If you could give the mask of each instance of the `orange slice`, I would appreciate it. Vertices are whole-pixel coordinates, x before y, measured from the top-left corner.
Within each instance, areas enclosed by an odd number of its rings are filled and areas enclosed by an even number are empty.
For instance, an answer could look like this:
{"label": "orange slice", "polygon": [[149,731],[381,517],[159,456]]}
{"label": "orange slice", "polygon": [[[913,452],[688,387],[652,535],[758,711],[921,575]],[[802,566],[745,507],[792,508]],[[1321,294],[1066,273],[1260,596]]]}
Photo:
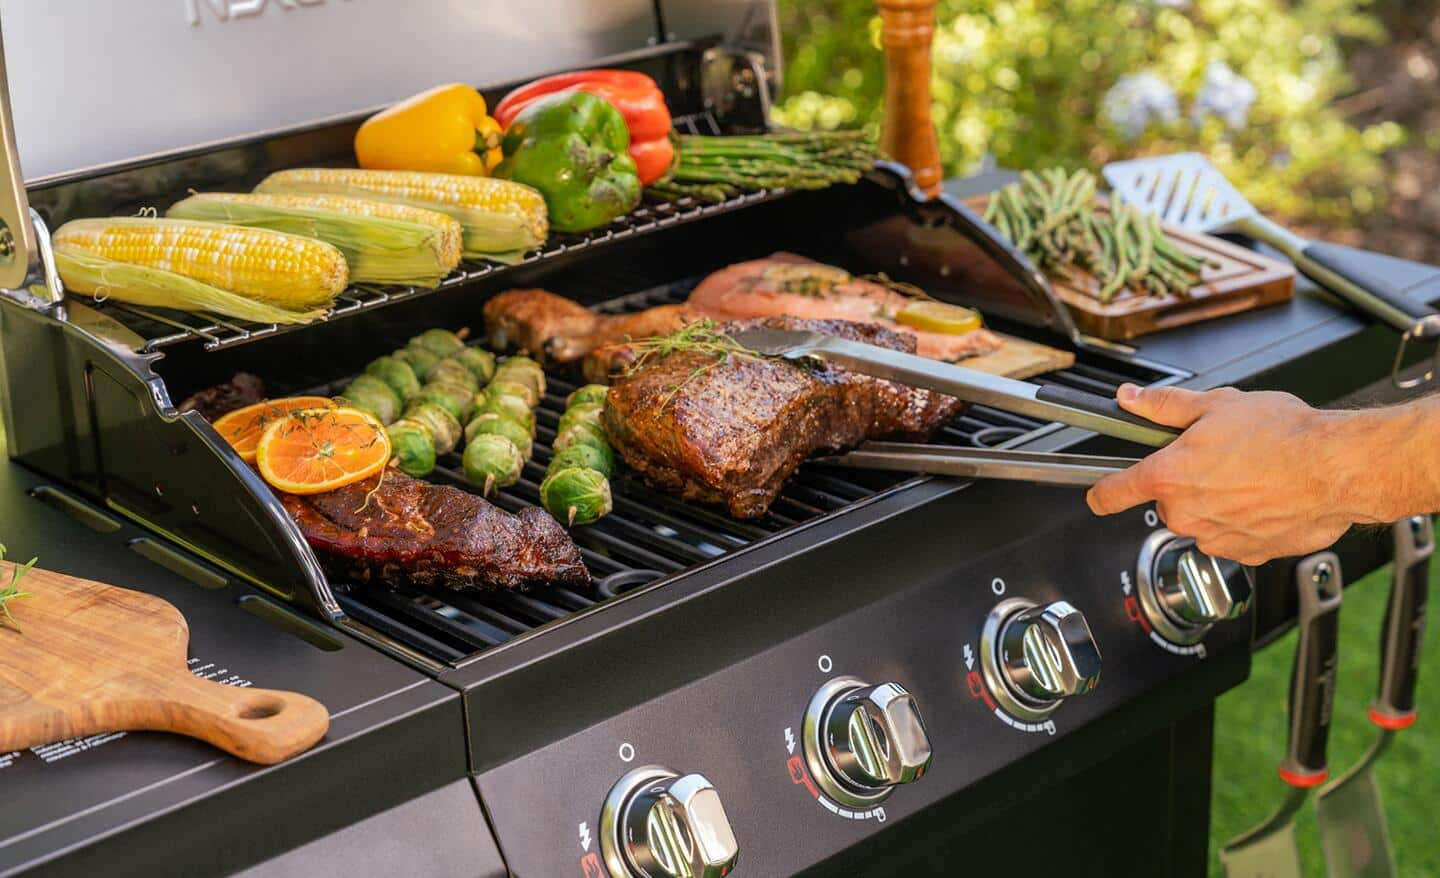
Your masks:
{"label": "orange slice", "polygon": [[314,408],[296,411],[267,427],[257,446],[257,466],[263,478],[273,487],[292,494],[313,494],[331,491],[366,478],[382,470],[390,460],[391,446],[382,424],[369,413],[350,408]]}
{"label": "orange slice", "polygon": [[330,398],[314,396],[300,396],[271,400],[267,400],[229,412],[213,422],[213,427],[237,452],[246,463],[254,464],[256,459],[256,448],[262,435],[270,425],[297,410],[334,407],[335,403]]}

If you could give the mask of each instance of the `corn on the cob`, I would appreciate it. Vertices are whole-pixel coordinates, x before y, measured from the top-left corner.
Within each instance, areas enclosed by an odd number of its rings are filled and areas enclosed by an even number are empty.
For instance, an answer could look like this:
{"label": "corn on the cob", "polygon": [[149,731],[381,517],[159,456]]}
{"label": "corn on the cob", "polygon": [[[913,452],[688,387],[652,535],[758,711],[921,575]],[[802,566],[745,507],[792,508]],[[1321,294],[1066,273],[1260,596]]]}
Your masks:
{"label": "corn on the cob", "polygon": [[401,204],[330,195],[199,193],[174,204],[166,214],[171,217],[216,221],[315,237],[337,246],[348,260],[351,282],[391,283],[434,287],[461,259],[462,231],[458,221],[441,212]]}
{"label": "corn on the cob", "polygon": [[264,193],[328,193],[393,201],[443,211],[458,220],[464,229],[464,255],[468,258],[487,258],[501,261],[512,260],[543,243],[548,232],[548,218],[542,194],[526,185],[495,178],[419,172],[326,168],[302,168],[275,172],[263,180],[255,190]]}
{"label": "corn on the cob", "polygon": [[318,319],[324,315],[324,309],[293,310],[254,300],[183,275],[157,268],[108,259],[74,246],[58,244],[54,247],[57,268],[67,289],[74,292],[141,305],[189,311],[202,311],[259,323],[299,324]]}
{"label": "corn on the cob", "polygon": [[55,232],[53,243],[104,258],[174,273],[249,299],[301,312],[328,307],[348,283],[348,268],[342,253],[330,244],[311,238],[269,230],[190,220],[132,217],[72,220]]}

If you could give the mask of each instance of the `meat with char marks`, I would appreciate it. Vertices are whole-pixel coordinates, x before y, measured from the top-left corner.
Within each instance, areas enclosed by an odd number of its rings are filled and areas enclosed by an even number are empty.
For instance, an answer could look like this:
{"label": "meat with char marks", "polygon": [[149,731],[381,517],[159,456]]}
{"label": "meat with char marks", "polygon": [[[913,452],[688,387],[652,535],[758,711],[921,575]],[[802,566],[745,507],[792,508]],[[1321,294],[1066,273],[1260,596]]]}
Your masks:
{"label": "meat with char marks", "polygon": [[[762,516],[802,461],[816,452],[843,449],[867,439],[923,440],[966,406],[961,400],[824,365],[808,366],[789,361],[732,353],[721,358],[709,351],[692,349],[641,359],[611,385],[602,419],[609,437],[622,459],[649,483],[687,499],[722,504],[738,519]],[[916,339],[872,324],[774,317],[719,325],[720,333],[757,325],[824,333],[912,353]]]}
{"label": "meat with char marks", "polygon": [[534,583],[584,584],[591,580],[577,546],[559,523],[542,509],[528,507],[513,515],[475,495],[455,487],[429,484],[389,468],[384,473],[328,493],[305,496],[282,495],[281,501],[311,546],[329,563],[360,579],[457,588],[517,588]]}

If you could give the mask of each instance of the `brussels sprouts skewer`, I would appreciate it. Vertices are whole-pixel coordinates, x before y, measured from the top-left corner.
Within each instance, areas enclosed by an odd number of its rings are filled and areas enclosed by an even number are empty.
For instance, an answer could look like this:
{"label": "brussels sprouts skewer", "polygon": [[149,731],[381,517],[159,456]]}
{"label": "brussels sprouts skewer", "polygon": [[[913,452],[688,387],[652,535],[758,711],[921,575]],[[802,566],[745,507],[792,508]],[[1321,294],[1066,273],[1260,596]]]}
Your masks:
{"label": "brussels sprouts skewer", "polygon": [[523,464],[532,456],[535,431],[534,408],[545,391],[545,376],[538,363],[524,357],[510,357],[496,365],[485,388],[474,395],[465,432],[466,448],[463,461],[467,478],[482,485],[485,497],[496,487],[507,487],[518,482]]}
{"label": "brussels sprouts skewer", "polygon": [[613,456],[600,421],[605,390],[597,385],[588,385],[571,394],[567,401],[567,409],[561,418],[546,476],[540,486],[540,502],[552,516],[570,526],[592,523],[612,511],[613,503],[608,477],[613,471]]}

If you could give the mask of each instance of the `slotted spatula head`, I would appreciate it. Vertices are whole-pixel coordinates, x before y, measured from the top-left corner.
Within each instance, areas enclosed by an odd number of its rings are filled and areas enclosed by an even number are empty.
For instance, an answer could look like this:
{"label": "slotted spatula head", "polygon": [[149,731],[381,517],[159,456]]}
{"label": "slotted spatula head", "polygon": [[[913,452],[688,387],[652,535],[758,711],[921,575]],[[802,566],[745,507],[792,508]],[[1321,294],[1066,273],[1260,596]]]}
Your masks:
{"label": "slotted spatula head", "polygon": [[1330,878],[1394,878],[1397,874],[1382,800],[1373,770],[1373,759],[1368,757],[1361,765],[1324,791],[1316,800],[1317,815]]}
{"label": "slotted spatula head", "polygon": [[1280,807],[1266,821],[1226,843],[1219,852],[1225,878],[1304,878],[1295,829],[1295,817],[1308,798],[1308,788],[1289,787]]}
{"label": "slotted spatula head", "polygon": [[1140,208],[1145,212],[1158,214],[1163,221],[1189,231],[1204,233],[1216,232],[1256,214],[1256,210],[1202,154],[1191,152],[1109,163],[1101,170],[1115,197]]}

